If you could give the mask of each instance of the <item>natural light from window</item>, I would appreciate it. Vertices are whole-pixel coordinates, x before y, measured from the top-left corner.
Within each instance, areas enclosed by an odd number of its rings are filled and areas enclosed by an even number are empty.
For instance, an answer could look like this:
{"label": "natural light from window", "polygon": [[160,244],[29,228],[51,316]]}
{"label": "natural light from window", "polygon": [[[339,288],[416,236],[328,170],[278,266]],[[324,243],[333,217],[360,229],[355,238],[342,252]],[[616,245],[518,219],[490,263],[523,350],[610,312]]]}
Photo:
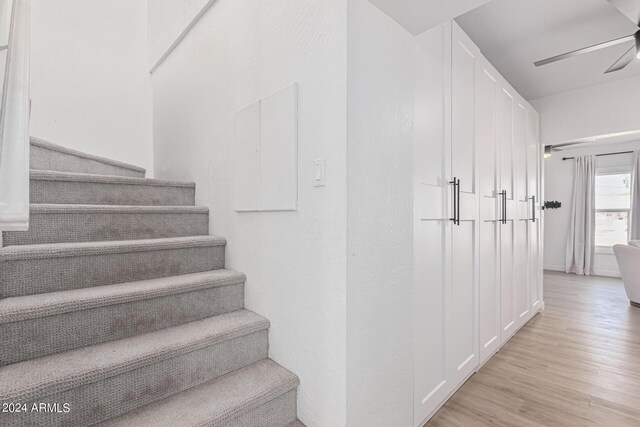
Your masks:
{"label": "natural light from window", "polygon": [[631,202],[631,173],[616,173],[614,174],[597,174],[596,179],[596,235],[595,242],[597,247],[611,247],[617,244],[627,244],[628,240],[628,230]]}

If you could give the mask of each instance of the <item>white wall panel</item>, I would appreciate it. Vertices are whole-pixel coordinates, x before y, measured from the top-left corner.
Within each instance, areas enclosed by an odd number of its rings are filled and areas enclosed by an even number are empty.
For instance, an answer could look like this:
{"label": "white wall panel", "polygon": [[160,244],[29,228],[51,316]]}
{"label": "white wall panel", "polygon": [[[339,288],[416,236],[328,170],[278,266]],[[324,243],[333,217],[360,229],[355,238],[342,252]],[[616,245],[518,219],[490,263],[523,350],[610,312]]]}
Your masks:
{"label": "white wall panel", "polygon": [[298,117],[298,88],[296,83],[267,97],[261,101],[261,153],[260,166],[261,195],[260,210],[293,210],[297,209],[298,167],[297,157]]}
{"label": "white wall panel", "polygon": [[261,138],[261,103],[257,102],[239,111],[235,117],[235,211],[255,211],[260,210],[261,202],[261,158],[260,154]]}
{"label": "white wall panel", "polygon": [[293,84],[239,111],[235,117],[235,191],[236,199],[235,210],[239,212],[256,211],[283,211],[297,209],[298,169],[297,144],[298,140],[298,91],[297,84]]}

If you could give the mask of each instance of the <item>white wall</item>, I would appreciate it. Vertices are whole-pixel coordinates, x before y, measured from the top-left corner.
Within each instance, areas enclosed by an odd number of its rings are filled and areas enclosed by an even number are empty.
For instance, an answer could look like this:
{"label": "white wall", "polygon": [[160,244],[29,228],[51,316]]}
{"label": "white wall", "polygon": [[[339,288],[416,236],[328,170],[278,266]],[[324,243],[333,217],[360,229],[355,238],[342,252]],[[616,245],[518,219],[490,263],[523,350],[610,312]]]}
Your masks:
{"label": "white wall", "polygon": [[590,137],[615,133],[640,130],[640,76],[623,79],[529,101],[540,114],[541,118],[541,139],[544,145],[555,144]]}
{"label": "white wall", "polygon": [[[211,207],[211,232],[228,238],[226,253],[228,268],[245,272],[248,277],[246,288],[246,307],[271,319],[269,356],[301,377],[298,412],[301,420],[309,426],[343,426],[346,422],[346,113],[347,0],[219,0],[203,17],[177,48],[153,74],[155,171],[159,177],[196,181],[197,204]],[[299,162],[299,211],[275,213],[235,213],[233,203],[234,173],[234,112],[296,81],[299,85]],[[313,187],[313,160],[325,157],[327,164],[327,187]],[[149,17],[158,17],[151,0]]]}
{"label": "white wall", "polygon": [[[606,144],[598,146],[563,151],[554,153],[551,157],[545,160],[545,200],[550,201],[556,200],[562,202],[562,208],[555,210],[545,210],[544,251],[544,268],[550,270],[565,271],[565,257],[570,219],[573,186],[574,164],[571,160],[563,161],[561,157],[567,157],[634,150],[640,149],[640,142],[618,144]],[[597,253],[595,260],[595,275],[620,277],[620,272],[614,254]],[[632,154],[602,157],[597,158],[597,167],[623,166],[632,164]]]}
{"label": "white wall", "polygon": [[412,224],[413,220],[413,112],[416,40],[402,27],[366,0],[350,0],[348,18],[348,220],[347,351],[347,418],[349,426],[411,426],[413,422],[413,286],[412,280],[413,248]]}
{"label": "white wall", "polygon": [[32,135],[64,146],[130,163],[152,169],[152,99],[151,80],[148,72],[146,22],[146,2],[125,0],[56,0],[56,1],[32,1],[31,76],[32,118],[31,129]]}

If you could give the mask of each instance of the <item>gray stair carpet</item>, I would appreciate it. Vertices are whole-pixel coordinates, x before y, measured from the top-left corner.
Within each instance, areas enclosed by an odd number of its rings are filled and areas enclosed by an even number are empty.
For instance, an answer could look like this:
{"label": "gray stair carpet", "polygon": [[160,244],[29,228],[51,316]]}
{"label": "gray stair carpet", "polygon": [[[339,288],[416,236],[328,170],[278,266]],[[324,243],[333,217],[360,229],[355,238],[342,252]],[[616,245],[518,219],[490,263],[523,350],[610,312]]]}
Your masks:
{"label": "gray stair carpet", "polygon": [[205,271],[223,268],[225,239],[209,236],[141,240],[68,243],[8,246],[0,249],[0,262],[2,266],[0,273],[0,281],[3,285],[0,291],[0,297],[8,297],[74,289],[148,279]]}
{"label": "gray stair carpet", "polygon": [[204,426],[301,427],[296,414],[298,377],[268,358],[268,320],[244,308],[244,274],[224,269],[226,239],[209,235],[209,210],[195,205],[195,184],[147,179],[142,168],[60,147],[42,140],[31,139],[31,212],[29,232],[3,232],[0,258],[0,404],[13,404],[14,411],[0,413],[0,426]]}
{"label": "gray stair carpet", "polygon": [[235,311],[244,308],[243,285],[246,279],[243,274],[225,270],[211,271],[126,283],[43,294],[0,299],[0,334],[3,338],[3,344],[0,348],[0,366],[94,344],[120,339],[188,322]]}
{"label": "gray stair carpet", "polygon": [[33,204],[30,209],[30,219],[29,230],[25,232],[4,232],[4,245],[18,245],[123,240],[135,240],[176,237],[208,235],[208,208],[193,206],[133,206]]}
{"label": "gray stair carpet", "polygon": [[[100,427],[124,427],[128,426],[151,427],[162,425],[235,426],[286,426],[296,420],[295,390],[298,384],[297,377],[267,358],[210,382],[204,383],[187,391],[139,409],[121,417],[101,424]],[[210,395],[219,397],[211,402]]]}
{"label": "gray stair carpet", "polygon": [[39,171],[31,170],[30,175],[30,202],[37,204],[80,204],[156,206],[182,206],[195,205],[195,184],[163,180],[77,173],[45,171]]}

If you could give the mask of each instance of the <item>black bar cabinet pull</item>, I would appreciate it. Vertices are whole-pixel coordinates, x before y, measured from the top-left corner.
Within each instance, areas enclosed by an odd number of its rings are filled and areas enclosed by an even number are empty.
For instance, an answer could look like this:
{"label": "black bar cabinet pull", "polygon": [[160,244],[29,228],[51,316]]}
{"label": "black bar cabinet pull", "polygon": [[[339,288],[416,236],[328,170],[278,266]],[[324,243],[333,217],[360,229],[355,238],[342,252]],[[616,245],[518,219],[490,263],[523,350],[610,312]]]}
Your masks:
{"label": "black bar cabinet pull", "polygon": [[456,192],[457,186],[457,179],[455,176],[452,181],[448,183],[453,185],[453,218],[450,218],[451,221],[453,221],[454,225],[457,224],[457,213],[458,209],[457,202],[457,190]]}
{"label": "black bar cabinet pull", "polygon": [[504,194],[503,196],[504,200],[503,207],[504,212],[503,219],[503,224],[507,224],[507,194],[508,194],[506,190],[504,190]]}
{"label": "black bar cabinet pull", "polygon": [[530,198],[532,201],[532,222],[536,223],[536,211],[535,207],[536,199],[535,195]]}
{"label": "black bar cabinet pull", "polygon": [[460,179],[457,179],[457,225],[460,225],[460,216],[461,218],[460,212],[460,208],[461,204],[460,195],[461,187],[460,183]]}

